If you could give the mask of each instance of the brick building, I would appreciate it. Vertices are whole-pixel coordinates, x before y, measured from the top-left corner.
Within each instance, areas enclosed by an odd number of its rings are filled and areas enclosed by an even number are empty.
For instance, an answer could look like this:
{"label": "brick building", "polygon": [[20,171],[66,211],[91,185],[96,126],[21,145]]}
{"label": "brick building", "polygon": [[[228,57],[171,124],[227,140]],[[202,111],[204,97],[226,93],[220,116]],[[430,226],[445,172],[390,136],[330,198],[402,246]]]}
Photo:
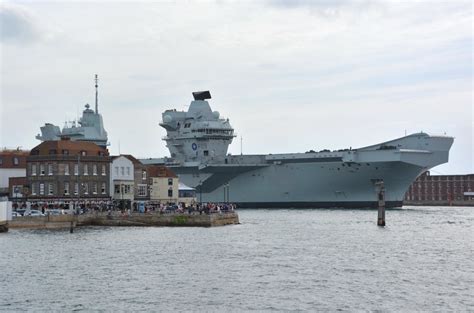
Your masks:
{"label": "brick building", "polygon": [[16,177],[26,177],[26,160],[30,152],[18,149],[10,150],[5,149],[0,152],[0,197],[5,197],[9,196],[9,179]]}
{"label": "brick building", "polygon": [[430,172],[425,172],[424,174],[420,175],[410,187],[405,196],[404,204],[449,205],[474,205],[474,198],[471,193],[474,191],[474,174],[462,175],[431,175]]}
{"label": "brick building", "polygon": [[110,166],[111,159],[107,150],[90,142],[74,141],[64,138],[57,141],[46,141],[33,148],[27,158],[27,177],[29,189],[28,200],[50,203],[60,203],[69,204],[77,201],[93,203],[110,200],[109,188]]}

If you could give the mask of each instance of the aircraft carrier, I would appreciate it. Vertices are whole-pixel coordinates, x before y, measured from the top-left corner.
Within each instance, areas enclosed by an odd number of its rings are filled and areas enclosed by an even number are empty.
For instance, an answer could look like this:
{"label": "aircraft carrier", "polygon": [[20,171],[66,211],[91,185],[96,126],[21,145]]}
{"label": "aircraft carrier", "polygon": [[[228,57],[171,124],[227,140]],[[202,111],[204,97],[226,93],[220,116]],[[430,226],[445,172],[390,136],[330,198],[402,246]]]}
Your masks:
{"label": "aircraft carrier", "polygon": [[417,133],[365,147],[333,151],[325,150],[318,152],[258,155],[231,155],[227,153],[228,148],[235,136],[234,131],[228,119],[222,118],[218,112],[212,110],[207,100],[211,98],[210,91],[193,92],[194,99],[190,104],[188,111],[167,110],[163,112],[161,125],[166,131],[167,135],[163,138],[171,154],[171,158],[140,160],[144,163],[165,164],[173,170],[186,185],[194,187],[197,193],[197,200],[201,202],[234,202],[240,207],[259,208],[275,208],[306,207],[323,208],[334,207],[360,208],[377,206],[377,185],[383,182],[385,189],[385,199],[387,208],[401,206],[405,194],[411,183],[423,172],[433,167],[447,162],[454,138],[445,136],[431,136],[425,133]]}

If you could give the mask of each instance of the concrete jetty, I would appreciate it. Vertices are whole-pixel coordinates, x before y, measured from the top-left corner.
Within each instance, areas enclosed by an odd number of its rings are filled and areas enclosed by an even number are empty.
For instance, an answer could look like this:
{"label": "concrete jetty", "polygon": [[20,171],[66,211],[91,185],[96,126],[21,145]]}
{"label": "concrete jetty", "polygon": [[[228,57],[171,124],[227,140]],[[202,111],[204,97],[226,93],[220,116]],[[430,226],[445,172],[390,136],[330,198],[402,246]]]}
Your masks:
{"label": "concrete jetty", "polygon": [[8,230],[8,224],[5,222],[0,222],[0,233],[5,232],[9,231]]}
{"label": "concrete jetty", "polygon": [[169,213],[162,214],[158,213],[134,213],[130,216],[116,212],[110,215],[105,212],[79,215],[52,215],[41,217],[17,217],[8,223],[11,229],[21,228],[34,229],[49,229],[68,228],[86,226],[132,226],[155,227],[210,227],[239,224],[239,218],[236,212],[223,213],[203,214]]}

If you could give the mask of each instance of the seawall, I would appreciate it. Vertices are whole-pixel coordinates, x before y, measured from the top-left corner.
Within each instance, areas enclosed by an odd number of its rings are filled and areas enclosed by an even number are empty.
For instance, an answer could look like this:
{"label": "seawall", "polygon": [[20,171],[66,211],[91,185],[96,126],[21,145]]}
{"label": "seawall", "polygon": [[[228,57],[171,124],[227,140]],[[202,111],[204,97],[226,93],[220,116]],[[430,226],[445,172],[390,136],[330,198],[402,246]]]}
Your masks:
{"label": "seawall", "polygon": [[445,200],[439,201],[428,200],[420,201],[410,201],[406,200],[402,203],[405,205],[422,206],[470,206],[474,207],[474,200],[455,200],[449,201]]}
{"label": "seawall", "polygon": [[210,227],[239,224],[239,218],[237,213],[233,213],[213,214],[205,214],[201,215],[197,214],[161,214],[157,213],[149,214],[143,214],[135,213],[130,216],[115,214],[110,216],[105,213],[97,213],[81,215],[61,215],[38,217],[18,217],[9,222],[10,229],[21,228],[37,229],[60,228],[71,228],[71,222],[74,227],[87,226],[132,226],[155,227]]}
{"label": "seawall", "polygon": [[0,222],[0,233],[5,232],[7,232],[9,227],[9,225],[5,222]]}

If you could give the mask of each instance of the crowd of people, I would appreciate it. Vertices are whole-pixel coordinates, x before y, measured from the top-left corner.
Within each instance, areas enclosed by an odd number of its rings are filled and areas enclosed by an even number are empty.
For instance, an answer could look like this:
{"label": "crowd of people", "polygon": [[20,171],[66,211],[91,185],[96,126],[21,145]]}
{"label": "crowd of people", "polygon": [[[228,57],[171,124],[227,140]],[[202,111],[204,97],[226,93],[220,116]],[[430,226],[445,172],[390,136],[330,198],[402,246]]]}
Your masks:
{"label": "crowd of people", "polygon": [[16,204],[13,209],[20,211],[36,210],[46,215],[51,214],[90,214],[106,212],[110,215],[114,214],[131,215],[132,213],[153,214],[151,213],[168,214],[174,213],[183,214],[212,214],[216,213],[221,214],[235,211],[237,205],[230,203],[215,203],[211,202],[201,203],[191,203],[189,206],[184,203],[148,203],[141,205],[135,203],[132,205],[122,205],[111,202],[103,202],[93,203],[81,202],[77,204],[62,204],[32,203],[27,207],[26,203],[20,204]]}
{"label": "crowd of people", "polygon": [[157,212],[161,214],[173,213],[190,214],[202,214],[223,213],[234,212],[236,208],[236,204],[226,203],[215,203],[210,202],[206,203],[192,203],[189,205],[182,203],[175,204],[171,203],[163,203],[146,205],[142,211],[139,209],[135,209],[133,210],[142,213],[148,213]]}

